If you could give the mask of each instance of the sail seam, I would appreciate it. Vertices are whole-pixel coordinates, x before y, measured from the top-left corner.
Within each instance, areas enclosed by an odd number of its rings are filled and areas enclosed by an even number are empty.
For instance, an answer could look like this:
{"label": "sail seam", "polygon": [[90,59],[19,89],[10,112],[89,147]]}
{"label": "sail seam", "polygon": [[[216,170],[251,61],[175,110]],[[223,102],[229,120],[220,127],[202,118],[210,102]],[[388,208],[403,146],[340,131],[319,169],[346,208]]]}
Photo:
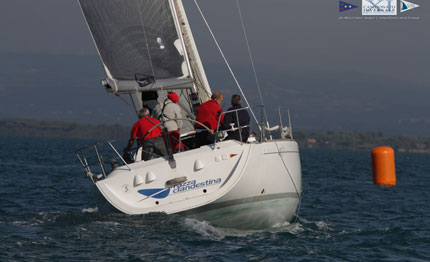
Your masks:
{"label": "sail seam", "polygon": [[155,73],[152,61],[152,58],[150,53],[148,41],[145,28],[141,11],[141,5],[140,5],[138,0],[136,0],[136,3],[138,7],[138,9],[141,25],[142,27],[146,45],[149,58],[149,60],[151,68],[153,75],[154,77],[155,75]]}

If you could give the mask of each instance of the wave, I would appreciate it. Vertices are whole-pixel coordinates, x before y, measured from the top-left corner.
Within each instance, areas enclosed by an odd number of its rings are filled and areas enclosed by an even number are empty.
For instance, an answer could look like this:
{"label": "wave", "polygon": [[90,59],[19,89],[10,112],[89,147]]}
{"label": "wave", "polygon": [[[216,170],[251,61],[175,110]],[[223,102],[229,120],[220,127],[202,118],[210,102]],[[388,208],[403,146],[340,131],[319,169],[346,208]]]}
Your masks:
{"label": "wave", "polygon": [[98,212],[98,208],[96,207],[94,208],[86,208],[82,209],[82,213],[96,213]]}
{"label": "wave", "polygon": [[201,221],[191,218],[185,218],[184,221],[184,226],[191,231],[195,232],[206,238],[213,240],[222,240],[226,235],[224,234],[226,233],[205,221]]}
{"label": "wave", "polygon": [[285,222],[277,224],[270,228],[257,230],[250,230],[227,228],[217,227],[206,221],[200,221],[193,218],[183,218],[183,224],[187,229],[196,233],[207,239],[220,241],[228,237],[235,237],[246,238],[252,235],[258,239],[258,235],[275,234],[288,234],[297,237],[313,234],[325,235],[327,237],[332,230],[331,225],[324,221],[312,221],[300,218],[298,222],[293,223]]}
{"label": "wave", "polygon": [[21,226],[25,227],[30,226],[36,226],[45,225],[43,224],[54,222],[57,217],[62,213],[58,212],[37,212],[39,213],[35,213],[25,214],[19,215],[19,218],[10,217],[6,223],[9,224],[20,227]]}

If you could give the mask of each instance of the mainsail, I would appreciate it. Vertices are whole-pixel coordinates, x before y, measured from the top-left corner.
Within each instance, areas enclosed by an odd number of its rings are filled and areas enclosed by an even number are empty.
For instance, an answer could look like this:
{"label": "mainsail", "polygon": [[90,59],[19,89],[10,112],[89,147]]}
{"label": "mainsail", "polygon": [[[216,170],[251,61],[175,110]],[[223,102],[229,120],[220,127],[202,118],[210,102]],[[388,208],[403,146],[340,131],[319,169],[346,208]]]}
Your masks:
{"label": "mainsail", "polygon": [[145,102],[162,105],[168,90],[177,91],[180,96],[180,104],[188,116],[192,116],[194,100],[200,103],[205,101],[210,96],[210,90],[188,23],[181,0],[79,0],[82,10],[104,66],[108,77],[104,82],[106,90],[115,93],[127,93],[131,95],[134,106],[137,112]]}

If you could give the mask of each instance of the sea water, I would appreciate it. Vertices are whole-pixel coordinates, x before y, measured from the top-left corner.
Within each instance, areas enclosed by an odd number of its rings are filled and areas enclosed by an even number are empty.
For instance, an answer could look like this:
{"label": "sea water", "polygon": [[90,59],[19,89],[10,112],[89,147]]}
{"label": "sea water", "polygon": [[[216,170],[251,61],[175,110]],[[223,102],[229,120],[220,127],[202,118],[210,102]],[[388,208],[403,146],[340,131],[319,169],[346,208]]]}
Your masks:
{"label": "sea water", "polygon": [[206,222],[179,216],[159,213],[134,216],[122,214],[99,214],[90,189],[90,180],[85,177],[82,169],[74,154],[75,149],[93,142],[88,140],[8,137],[0,137],[0,261],[430,261],[430,154],[396,153],[397,187],[380,187],[372,184],[370,152],[356,151],[301,150],[303,181],[303,195],[299,215],[290,223],[286,222],[264,230],[240,230],[215,227]]}

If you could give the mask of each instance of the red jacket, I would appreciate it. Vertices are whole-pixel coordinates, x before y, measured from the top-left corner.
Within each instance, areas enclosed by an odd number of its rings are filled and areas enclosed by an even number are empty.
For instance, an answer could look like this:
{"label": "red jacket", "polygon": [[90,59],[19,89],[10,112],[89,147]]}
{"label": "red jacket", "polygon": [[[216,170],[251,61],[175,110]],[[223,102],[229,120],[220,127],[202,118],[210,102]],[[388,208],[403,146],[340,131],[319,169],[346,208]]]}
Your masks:
{"label": "red jacket", "polygon": [[156,119],[149,117],[142,117],[141,119],[134,124],[132,129],[130,138],[138,138],[140,142],[142,142],[141,140],[149,139],[161,136],[161,129],[159,125],[157,128],[155,128],[143,138],[144,135],[154,126],[160,122]]}
{"label": "red jacket", "polygon": [[[221,125],[224,115],[222,115],[220,122],[219,119],[222,112],[223,112],[221,108],[215,100],[210,100],[200,105],[201,106],[197,109],[197,113],[196,120],[202,123],[208,127],[212,130],[217,130],[218,120]],[[195,128],[198,128],[203,129],[204,127],[196,123]]]}

